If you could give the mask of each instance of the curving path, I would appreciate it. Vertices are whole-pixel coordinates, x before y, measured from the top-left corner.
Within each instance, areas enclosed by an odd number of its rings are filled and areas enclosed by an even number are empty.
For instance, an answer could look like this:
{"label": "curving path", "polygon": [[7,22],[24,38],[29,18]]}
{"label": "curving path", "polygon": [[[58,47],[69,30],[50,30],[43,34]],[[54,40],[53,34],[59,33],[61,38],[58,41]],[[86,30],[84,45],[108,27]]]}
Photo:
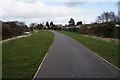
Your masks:
{"label": "curving path", "polygon": [[51,31],[55,34],[54,41],[48,52],[48,54],[43,64],[39,70],[35,78],[117,78],[118,76],[118,70],[109,64],[107,63],[91,51],[89,50],[85,47],[76,41],[69,37],[63,34],[53,31]]}

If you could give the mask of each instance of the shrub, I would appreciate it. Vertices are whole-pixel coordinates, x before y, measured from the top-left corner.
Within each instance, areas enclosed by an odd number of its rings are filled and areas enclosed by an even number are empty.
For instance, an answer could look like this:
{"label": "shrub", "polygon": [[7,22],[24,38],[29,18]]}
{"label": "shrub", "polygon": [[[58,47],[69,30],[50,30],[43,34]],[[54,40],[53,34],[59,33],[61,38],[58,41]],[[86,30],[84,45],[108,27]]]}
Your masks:
{"label": "shrub", "polygon": [[27,32],[27,26],[25,25],[23,26],[22,24],[21,26],[16,24],[16,22],[2,22],[2,39],[5,40],[3,39],[13,38],[11,37],[22,35],[26,30]]}

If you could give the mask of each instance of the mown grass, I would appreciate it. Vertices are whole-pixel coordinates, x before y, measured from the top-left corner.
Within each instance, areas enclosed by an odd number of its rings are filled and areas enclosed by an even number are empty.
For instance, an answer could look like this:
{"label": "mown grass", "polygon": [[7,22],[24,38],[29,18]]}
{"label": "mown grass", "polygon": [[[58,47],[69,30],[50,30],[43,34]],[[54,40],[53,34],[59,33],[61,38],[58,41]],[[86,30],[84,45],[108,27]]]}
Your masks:
{"label": "mown grass", "polygon": [[120,68],[120,65],[118,63],[118,44],[117,44],[114,42],[104,42],[106,41],[97,40],[93,38],[86,36],[88,37],[84,36],[83,36],[77,33],[64,31],[57,31],[64,34],[76,40],[80,43],[85,46],[99,55],[110,62],[111,63],[117,67]]}
{"label": "mown grass", "polygon": [[32,35],[30,37],[17,39],[6,42],[3,43],[2,46],[2,75],[3,78],[27,78],[25,79],[29,78],[32,79],[36,72],[39,66],[48,50],[53,41],[54,37],[54,34],[52,32],[48,31],[40,31],[37,33],[35,33]]}

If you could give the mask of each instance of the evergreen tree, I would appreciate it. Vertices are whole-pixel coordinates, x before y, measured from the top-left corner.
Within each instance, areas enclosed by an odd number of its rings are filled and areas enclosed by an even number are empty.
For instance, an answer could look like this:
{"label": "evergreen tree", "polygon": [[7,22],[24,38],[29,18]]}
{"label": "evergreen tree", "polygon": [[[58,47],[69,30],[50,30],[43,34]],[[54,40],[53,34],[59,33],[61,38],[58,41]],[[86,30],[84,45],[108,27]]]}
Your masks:
{"label": "evergreen tree", "polygon": [[75,22],[73,18],[71,18],[69,22],[68,21],[69,25],[74,26],[75,24]]}
{"label": "evergreen tree", "polygon": [[49,30],[49,22],[47,20],[46,25],[48,28]]}
{"label": "evergreen tree", "polygon": [[82,25],[82,21],[78,21],[76,25]]}
{"label": "evergreen tree", "polygon": [[51,21],[50,25],[53,25],[53,21]]}

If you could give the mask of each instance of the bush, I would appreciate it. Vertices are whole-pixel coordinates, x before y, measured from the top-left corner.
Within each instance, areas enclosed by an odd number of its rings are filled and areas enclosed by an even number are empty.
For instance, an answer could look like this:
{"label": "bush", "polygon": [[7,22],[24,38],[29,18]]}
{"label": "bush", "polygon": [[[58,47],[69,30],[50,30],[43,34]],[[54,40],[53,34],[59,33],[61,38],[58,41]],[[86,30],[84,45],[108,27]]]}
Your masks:
{"label": "bush", "polygon": [[113,29],[115,26],[113,23],[109,22],[106,23],[98,24],[91,25],[91,28],[83,27],[81,28],[81,32],[82,34],[86,34],[100,37],[113,38],[114,36],[114,30]]}
{"label": "bush", "polygon": [[2,22],[2,39],[5,40],[3,39],[13,38],[11,37],[22,35],[26,30],[27,32],[27,26],[26,25],[24,26],[20,25],[22,26],[16,24],[16,22]]}

